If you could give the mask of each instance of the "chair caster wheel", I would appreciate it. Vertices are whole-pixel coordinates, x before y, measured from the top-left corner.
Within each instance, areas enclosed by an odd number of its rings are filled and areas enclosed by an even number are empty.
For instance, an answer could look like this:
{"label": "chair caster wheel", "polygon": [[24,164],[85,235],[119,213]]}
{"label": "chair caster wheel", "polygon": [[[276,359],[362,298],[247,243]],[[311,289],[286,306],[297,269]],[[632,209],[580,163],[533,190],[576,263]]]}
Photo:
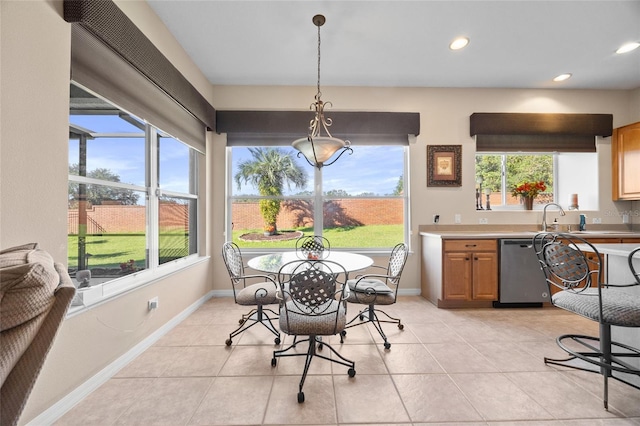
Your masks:
{"label": "chair caster wheel", "polygon": [[404,329],[404,325],[399,323],[398,326],[399,329],[402,330]]}
{"label": "chair caster wheel", "polygon": [[390,349],[391,345],[390,343],[386,342],[384,344],[384,348],[386,349]]}
{"label": "chair caster wheel", "polygon": [[231,339],[227,339],[225,342],[226,346],[231,346],[232,342],[232,340]]}
{"label": "chair caster wheel", "polygon": [[318,351],[322,351],[323,347],[323,343],[318,343],[317,349]]}
{"label": "chair caster wheel", "polygon": [[340,335],[343,337],[345,337],[347,333],[344,329],[343,331],[341,331]]}
{"label": "chair caster wheel", "polygon": [[272,358],[271,362],[271,366],[274,367],[276,366],[277,362],[276,358],[274,358],[276,357]]}
{"label": "chair caster wheel", "polygon": [[274,340],[274,342],[277,346],[278,345],[281,343],[281,339],[278,337],[277,336]]}
{"label": "chair caster wheel", "polygon": [[356,370],[354,368],[350,368],[348,371],[348,376],[350,377],[354,377],[356,374]]}
{"label": "chair caster wheel", "polygon": [[360,321],[363,321],[364,319],[364,315],[361,314],[359,317]]}
{"label": "chair caster wheel", "polygon": [[241,319],[238,321],[239,325],[242,325],[245,321],[245,319]]}
{"label": "chair caster wheel", "polygon": [[303,403],[305,399],[304,397],[304,393],[303,392],[299,392],[297,395],[298,404],[299,403]]}

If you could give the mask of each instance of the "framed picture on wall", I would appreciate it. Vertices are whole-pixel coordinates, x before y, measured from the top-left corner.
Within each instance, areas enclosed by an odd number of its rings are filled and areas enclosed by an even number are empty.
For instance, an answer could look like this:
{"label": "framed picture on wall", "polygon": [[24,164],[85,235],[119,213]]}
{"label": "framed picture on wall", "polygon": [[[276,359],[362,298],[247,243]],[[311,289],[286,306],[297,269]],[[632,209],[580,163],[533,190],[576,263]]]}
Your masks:
{"label": "framed picture on wall", "polygon": [[461,153],[462,145],[427,145],[427,186],[453,187],[457,187],[461,186]]}

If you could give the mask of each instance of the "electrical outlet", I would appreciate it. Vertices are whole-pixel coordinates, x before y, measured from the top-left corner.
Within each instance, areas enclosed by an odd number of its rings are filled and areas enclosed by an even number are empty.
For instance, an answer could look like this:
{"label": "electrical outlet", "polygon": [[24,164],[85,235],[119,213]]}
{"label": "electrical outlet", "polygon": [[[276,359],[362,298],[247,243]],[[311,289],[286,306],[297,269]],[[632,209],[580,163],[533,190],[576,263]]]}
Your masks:
{"label": "electrical outlet", "polygon": [[601,223],[601,218],[597,217],[593,217],[595,218],[592,218],[592,223],[595,224],[601,224],[602,222]]}
{"label": "electrical outlet", "polygon": [[622,218],[622,223],[625,224],[629,224],[630,222],[630,217],[628,213],[623,213]]}
{"label": "electrical outlet", "polygon": [[456,224],[460,224],[461,222],[461,214],[455,214],[454,217],[454,223]]}
{"label": "electrical outlet", "polygon": [[148,300],[148,310],[151,311],[157,309],[159,305],[159,301],[158,297],[151,298],[153,299]]}
{"label": "electrical outlet", "polygon": [[479,218],[479,224],[488,224],[488,219],[486,218]]}

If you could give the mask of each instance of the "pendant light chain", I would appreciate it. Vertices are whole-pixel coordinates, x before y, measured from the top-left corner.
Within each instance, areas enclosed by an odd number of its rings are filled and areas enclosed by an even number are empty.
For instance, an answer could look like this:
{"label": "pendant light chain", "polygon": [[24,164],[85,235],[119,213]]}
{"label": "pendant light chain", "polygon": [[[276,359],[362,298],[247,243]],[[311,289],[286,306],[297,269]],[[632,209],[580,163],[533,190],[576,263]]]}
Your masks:
{"label": "pendant light chain", "polygon": [[[346,152],[353,153],[348,140],[343,140],[333,137],[328,129],[332,124],[332,119],[324,116],[324,110],[325,106],[332,106],[331,102],[324,102],[320,99],[322,94],[320,89],[321,69],[321,31],[320,27],[325,23],[325,17],[322,15],[315,15],[312,20],[318,31],[317,51],[317,92],[315,96],[315,101],[311,106],[311,110],[315,112],[314,117],[309,123],[308,132],[306,137],[297,139],[292,142],[292,146],[298,150],[298,157],[303,156],[309,164],[320,169],[324,166],[333,164],[336,161]],[[323,129],[326,136],[321,135]]]}
{"label": "pendant light chain", "polygon": [[317,76],[318,74],[317,83],[317,91],[316,100],[320,100],[321,95],[320,86],[320,73],[321,69],[320,65],[321,59],[321,34],[320,36],[321,29],[320,31],[321,27],[320,25],[317,26],[318,30],[318,50],[317,59],[318,57],[317,64]]}

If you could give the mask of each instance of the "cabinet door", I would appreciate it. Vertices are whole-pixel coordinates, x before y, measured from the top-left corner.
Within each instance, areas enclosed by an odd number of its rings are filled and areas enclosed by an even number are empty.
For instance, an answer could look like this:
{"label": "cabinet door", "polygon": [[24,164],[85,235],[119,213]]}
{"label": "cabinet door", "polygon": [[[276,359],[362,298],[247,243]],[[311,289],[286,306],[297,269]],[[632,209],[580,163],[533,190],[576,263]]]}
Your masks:
{"label": "cabinet door", "polygon": [[469,253],[451,252],[444,254],[443,263],[443,298],[446,300],[470,300],[471,296],[470,288],[471,286],[471,262]]}
{"label": "cabinet door", "polygon": [[627,199],[636,200],[640,199],[640,122],[614,129],[612,141],[612,173],[613,191],[612,195],[614,200],[621,199]]}
{"label": "cabinet door", "polygon": [[476,252],[472,254],[473,273],[472,274],[473,278],[472,289],[474,300],[498,300],[498,281],[497,277],[498,265],[497,253]]}

